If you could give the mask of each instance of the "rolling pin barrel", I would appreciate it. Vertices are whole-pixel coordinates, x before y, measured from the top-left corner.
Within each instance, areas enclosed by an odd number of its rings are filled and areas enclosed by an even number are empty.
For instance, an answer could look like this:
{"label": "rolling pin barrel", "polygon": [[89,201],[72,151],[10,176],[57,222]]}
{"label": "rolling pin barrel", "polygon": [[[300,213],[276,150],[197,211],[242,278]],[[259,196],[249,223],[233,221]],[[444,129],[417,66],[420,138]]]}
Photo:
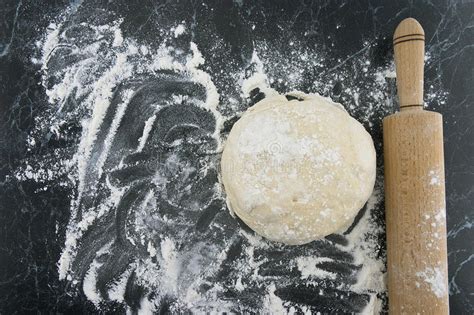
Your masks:
{"label": "rolling pin barrel", "polygon": [[449,314],[448,297],[445,202],[444,167],[442,117],[439,113],[423,110],[424,31],[417,21],[410,18],[401,22],[394,33],[394,47],[397,76],[397,85],[401,111],[385,118],[383,122],[387,240],[387,254],[389,309],[390,314]]}

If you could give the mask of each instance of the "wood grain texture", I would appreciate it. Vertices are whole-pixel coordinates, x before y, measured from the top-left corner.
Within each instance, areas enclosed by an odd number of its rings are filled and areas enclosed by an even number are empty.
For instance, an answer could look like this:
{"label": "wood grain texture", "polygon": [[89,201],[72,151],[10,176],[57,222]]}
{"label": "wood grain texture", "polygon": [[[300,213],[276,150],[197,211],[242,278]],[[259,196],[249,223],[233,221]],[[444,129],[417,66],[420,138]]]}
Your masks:
{"label": "wood grain texture", "polygon": [[416,106],[423,104],[423,59],[424,49],[420,34],[424,34],[420,24],[413,19],[406,19],[400,24],[395,33],[394,40],[395,59],[397,68],[397,84],[401,107],[401,111],[384,119],[383,127],[387,237],[389,310],[390,314],[449,314],[448,293],[445,200],[444,162],[442,116],[438,113],[423,110],[423,106]]}
{"label": "wood grain texture", "polygon": [[400,112],[384,119],[384,147],[386,214],[387,231],[389,308],[391,314],[448,314],[448,295],[445,206],[444,164],[442,118],[438,113],[421,110]]}

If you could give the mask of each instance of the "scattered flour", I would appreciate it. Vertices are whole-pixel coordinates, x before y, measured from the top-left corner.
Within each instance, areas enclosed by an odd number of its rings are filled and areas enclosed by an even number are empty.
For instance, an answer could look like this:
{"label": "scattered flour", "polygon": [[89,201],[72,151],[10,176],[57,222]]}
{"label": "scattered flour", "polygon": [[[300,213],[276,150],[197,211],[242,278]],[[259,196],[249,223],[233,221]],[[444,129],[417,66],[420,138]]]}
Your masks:
{"label": "scattered flour", "polygon": [[[369,50],[355,58],[340,61],[335,69],[326,69],[331,57],[321,51],[310,49],[295,40],[285,52],[269,42],[255,40],[252,54],[248,61],[248,68],[234,72],[236,95],[223,88],[209,70],[209,60],[205,60],[196,42],[190,42],[185,53],[168,43],[155,48],[123,37],[119,19],[104,25],[86,25],[94,38],[101,38],[103,42],[93,42],[82,47],[65,47],[63,25],[60,21],[48,25],[44,39],[38,43],[41,55],[31,61],[41,64],[43,75],[42,83],[51,108],[47,116],[36,119],[37,128],[28,138],[29,150],[33,149],[47,133],[62,138],[65,124],[72,120],[82,121],[82,132],[73,157],[60,152],[42,162],[26,161],[14,175],[18,180],[44,183],[46,189],[61,177],[66,177],[62,184],[76,188],[70,207],[71,218],[67,229],[63,252],[58,263],[59,276],[73,284],[80,283],[87,298],[98,306],[104,299],[96,289],[101,265],[96,258],[89,266],[84,280],[76,277],[73,265],[83,235],[120,203],[128,187],[116,187],[107,179],[106,186],[110,195],[98,206],[84,209],[79,207],[86,191],[97,189],[89,180],[91,164],[97,174],[104,173],[104,161],[116,149],[111,145],[135,90],[125,90],[105,140],[105,146],[98,157],[91,154],[117,86],[129,79],[147,75],[155,75],[164,70],[184,74],[206,90],[206,99],[198,104],[216,119],[216,127],[212,137],[217,143],[217,153],[222,149],[221,133],[225,121],[252,104],[249,100],[256,89],[267,96],[289,93],[306,85],[307,78],[314,80],[306,92],[328,96],[345,105],[346,110],[361,121],[369,131],[376,130],[379,119],[394,109],[394,99],[389,92],[395,77],[394,64],[376,67],[371,64]],[[307,305],[292,306],[278,296],[276,279],[261,274],[270,259],[258,253],[280,248],[254,234],[239,230],[232,238],[222,237],[223,246],[214,248],[202,247],[188,254],[181,252],[179,241],[165,234],[158,237],[159,241],[153,242],[155,235],[142,235],[140,239],[129,236],[130,243],[145,244],[146,258],[133,259],[124,272],[115,279],[108,292],[111,300],[124,303],[125,288],[133,270],[138,283],[154,293],[141,299],[139,313],[152,314],[163,297],[172,296],[185,308],[198,312],[235,311],[236,302],[222,299],[224,291],[233,287],[240,295],[252,288],[260,288],[265,293],[259,305],[261,313],[284,314],[301,312],[306,314],[319,313]],[[383,225],[376,220],[382,202],[381,177],[377,179],[378,185],[358,223],[346,234],[340,235],[346,242],[341,244],[322,241],[353,257],[353,264],[359,268],[354,281],[340,289],[370,296],[370,301],[364,310],[363,314],[378,314],[382,309],[385,290],[385,265],[379,237],[383,232]],[[317,285],[338,280],[339,275],[317,265],[337,263],[337,259],[317,252],[295,254],[290,260],[299,272],[297,283]],[[227,252],[235,239],[243,240],[243,258],[235,261],[235,273],[228,276],[229,284],[211,282],[212,275],[226,259]],[[134,146],[136,154],[146,149],[152,127],[158,117],[151,112],[144,120],[144,129]],[[447,288],[437,287],[438,271],[425,269],[419,274],[420,280],[430,284],[435,294],[446,294]],[[50,61],[66,52],[79,57],[77,61],[63,66],[60,72],[52,67]],[[184,22],[172,28],[160,31],[170,39],[183,40],[188,31]],[[176,223],[170,215],[147,214],[145,204],[140,210],[161,227]],[[434,85],[427,89],[427,101],[437,99],[441,105],[446,94]],[[153,180],[157,187],[164,187],[172,174],[156,174]],[[174,161],[176,172],[189,175],[193,170]],[[225,234],[225,226],[220,223],[213,223],[212,228]],[[430,173],[429,184],[437,185],[439,179],[435,173]],[[444,209],[433,214],[436,220],[444,220]],[[227,106],[234,110],[226,117],[219,111]],[[222,191],[215,186],[214,198],[223,198]],[[150,193],[145,199],[153,205],[154,196]],[[203,286],[210,287],[205,293],[198,289]],[[73,107],[67,105],[72,98],[76,102]],[[184,101],[176,94],[175,103]],[[191,261],[196,270],[189,267],[187,263]],[[209,167],[199,172],[208,172]]]}
{"label": "scattered flour", "polygon": [[180,263],[177,257],[177,253],[174,241],[169,238],[165,238],[161,243],[161,252],[162,262],[161,266],[163,270],[162,275],[165,279],[161,282],[168,286],[168,292],[176,294],[177,290],[179,273],[180,273]]}
{"label": "scattered flour", "polygon": [[363,314],[379,314],[383,307],[382,302],[377,295],[386,291],[386,270],[385,261],[377,257],[377,253],[380,245],[375,238],[377,237],[377,232],[381,232],[382,227],[374,222],[371,216],[371,212],[375,210],[382,200],[382,195],[380,190],[376,187],[366,206],[366,212],[351,232],[347,236],[349,243],[347,249],[354,254],[354,262],[362,267],[358,274],[356,283],[351,286],[351,289],[356,292],[366,292],[371,294],[371,300],[364,310]]}
{"label": "scattered flour", "polygon": [[186,29],[185,25],[181,24],[177,26],[174,30],[174,37],[176,38],[185,33]]}
{"label": "scattered flour", "polygon": [[235,284],[235,288],[240,292],[244,290],[245,288],[243,284],[242,283],[242,277],[240,277],[236,280]]}
{"label": "scattered flour", "polygon": [[321,279],[327,278],[335,280],[337,275],[333,272],[327,271],[317,267],[319,263],[326,262],[331,262],[334,260],[327,257],[300,257],[296,259],[296,262],[298,269],[301,273],[301,278],[304,279],[315,277]]}
{"label": "scattered flour", "polygon": [[[92,150],[112,97],[114,87],[127,78],[140,73],[146,69],[151,71],[168,70],[188,73],[194,81],[206,87],[206,102],[200,105],[213,113],[217,127],[213,137],[222,145],[219,134],[224,120],[217,109],[220,101],[220,96],[211,76],[201,68],[205,61],[196,44],[191,41],[190,46],[191,54],[182,62],[171,55],[175,52],[172,47],[162,46],[156,51],[122,37],[119,22],[109,26],[96,28],[96,32],[107,32],[111,34],[112,47],[116,48],[107,55],[113,62],[109,68],[101,73],[88,88],[81,75],[94,61],[90,58],[75,64],[66,70],[62,81],[46,89],[50,103],[63,110],[68,97],[87,95],[82,105],[90,111],[90,117],[83,120],[83,134],[77,152],[72,161],[77,167],[77,196],[71,206],[71,220],[66,233],[65,248],[59,262],[60,278],[73,280],[71,264],[75,258],[77,245],[83,233],[102,215],[108,211],[110,205],[117,205],[125,191],[109,186],[114,192],[108,202],[97,209],[85,209],[79,222],[75,219],[83,192],[87,185],[86,178]],[[179,252],[173,239],[165,237],[157,247],[151,242],[147,242],[147,252],[151,258],[158,258],[158,266],[150,260],[145,260],[135,263],[137,277],[151,287],[159,286],[160,294],[181,296],[181,300],[191,309],[211,309],[219,299],[214,295],[223,288],[216,284],[204,295],[194,290],[203,279],[194,279],[194,284],[184,291],[180,292],[183,257]],[[364,239],[365,235],[379,230],[369,223],[371,214],[378,200],[373,200],[361,221],[348,236],[349,244],[342,249],[354,255],[356,262],[362,266],[358,282],[350,289],[363,293],[368,292],[383,293],[385,289],[383,279],[383,262],[369,257],[368,252],[376,249],[376,242]],[[267,75],[269,61],[262,62],[257,48],[253,53],[250,62],[254,69],[250,76],[238,75],[243,97],[248,97],[253,90],[258,89],[267,96],[279,94],[271,85],[276,80]],[[333,261],[329,257],[300,256],[295,261],[302,280],[313,279],[336,279],[336,273],[318,268],[318,264]],[[255,257],[255,248],[265,248],[269,246],[266,241],[256,236],[244,233],[242,234],[252,245],[244,249],[248,259],[240,268],[240,273],[250,272],[252,281],[262,281],[258,271],[268,260]],[[113,149],[110,145],[120,124],[134,90],[129,90],[122,95],[122,101],[112,122],[101,155],[95,163],[95,168],[100,175],[109,152]],[[60,24],[51,24],[42,46],[43,50],[41,59],[44,75],[43,86],[47,87],[46,81],[49,75],[48,62],[60,42]],[[272,283],[266,286],[267,294],[264,298],[262,309],[270,313],[293,313],[297,311],[291,306],[286,307],[281,299],[275,294],[276,286]],[[93,262],[83,282],[83,289],[89,299],[97,305],[103,300],[96,288],[97,272],[101,265]],[[109,290],[109,298],[122,303],[126,281],[130,274],[129,268]],[[143,132],[137,143],[136,152],[140,152],[145,148],[152,126],[156,120],[156,115],[152,114],[145,122]],[[152,313],[156,308],[156,300],[143,297],[140,306],[140,313]],[[247,287],[241,274],[234,282],[235,289],[240,292],[245,291]],[[26,178],[38,178],[42,176],[27,167],[19,176]],[[184,25],[180,25],[171,32],[176,38],[186,31]],[[96,54],[99,47],[92,45],[86,49],[92,55]],[[62,122],[53,121],[50,128],[58,130]],[[292,76],[289,81],[296,86],[299,76]],[[306,313],[312,313],[308,307],[302,305],[299,309]],[[219,303],[219,309],[227,308],[232,310],[232,302],[226,306]],[[374,299],[370,305],[381,304]],[[141,63],[130,61],[135,59],[142,60]],[[34,145],[34,137],[30,142]]]}
{"label": "scattered flour", "polygon": [[275,284],[274,285],[273,283],[269,285],[267,294],[264,298],[264,303],[263,308],[262,310],[263,314],[294,314],[295,312],[287,309],[283,304],[283,301],[277,296],[274,293],[276,289]]}
{"label": "scattered flour", "polygon": [[428,175],[429,177],[429,185],[434,185],[438,186],[441,185],[441,181],[439,171],[435,170],[431,170]]}
{"label": "scattered flour", "polygon": [[440,269],[436,267],[432,268],[428,268],[415,274],[423,281],[430,285],[431,290],[437,297],[442,298],[448,294],[448,288],[444,280],[444,272]]}
{"label": "scattered flour", "polygon": [[245,97],[249,97],[252,90],[258,89],[266,95],[267,97],[280,95],[277,91],[270,87],[269,79],[265,72],[263,64],[258,55],[256,51],[253,51],[251,62],[255,67],[255,70],[251,76],[245,79],[241,75],[240,83],[242,92]]}

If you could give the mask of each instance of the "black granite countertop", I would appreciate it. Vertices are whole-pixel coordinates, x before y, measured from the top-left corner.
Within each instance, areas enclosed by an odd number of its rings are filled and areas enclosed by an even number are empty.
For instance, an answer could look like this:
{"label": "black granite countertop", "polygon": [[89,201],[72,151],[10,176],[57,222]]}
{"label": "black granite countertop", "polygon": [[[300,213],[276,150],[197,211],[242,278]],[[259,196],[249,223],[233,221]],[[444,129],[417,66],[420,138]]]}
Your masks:
{"label": "black granite countertop", "polygon": [[[165,313],[217,311],[260,313],[331,313],[386,312],[387,298],[383,282],[385,253],[381,119],[397,109],[392,46],[392,33],[402,18],[415,17],[424,26],[426,37],[425,106],[444,115],[450,303],[451,314],[474,314],[474,88],[474,2],[469,0],[454,1],[250,1],[45,1],[1,0],[0,7],[0,314],[48,313],[153,312]],[[370,131],[377,149],[378,173],[375,194],[347,231],[300,247],[287,247],[262,240],[228,212],[218,180],[218,165],[222,143],[234,122],[244,110],[272,92],[287,93],[294,90],[321,94],[339,102]]]}

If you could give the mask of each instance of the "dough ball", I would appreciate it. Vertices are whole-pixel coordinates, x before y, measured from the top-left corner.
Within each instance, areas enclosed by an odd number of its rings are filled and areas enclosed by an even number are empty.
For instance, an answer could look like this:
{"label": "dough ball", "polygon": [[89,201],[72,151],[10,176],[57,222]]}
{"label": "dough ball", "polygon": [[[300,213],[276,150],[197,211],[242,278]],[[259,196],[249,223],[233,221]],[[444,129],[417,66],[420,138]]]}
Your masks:
{"label": "dough ball", "polygon": [[376,155],[372,139],[364,127],[347,113],[341,105],[318,95],[308,95],[301,93],[298,100],[289,101],[283,96],[271,97],[263,100],[247,110],[234,125],[225,144],[221,162],[221,177],[227,196],[229,208],[257,233],[271,240],[293,245],[307,243],[339,231],[349,225],[371,195],[374,186],[376,171]]}

